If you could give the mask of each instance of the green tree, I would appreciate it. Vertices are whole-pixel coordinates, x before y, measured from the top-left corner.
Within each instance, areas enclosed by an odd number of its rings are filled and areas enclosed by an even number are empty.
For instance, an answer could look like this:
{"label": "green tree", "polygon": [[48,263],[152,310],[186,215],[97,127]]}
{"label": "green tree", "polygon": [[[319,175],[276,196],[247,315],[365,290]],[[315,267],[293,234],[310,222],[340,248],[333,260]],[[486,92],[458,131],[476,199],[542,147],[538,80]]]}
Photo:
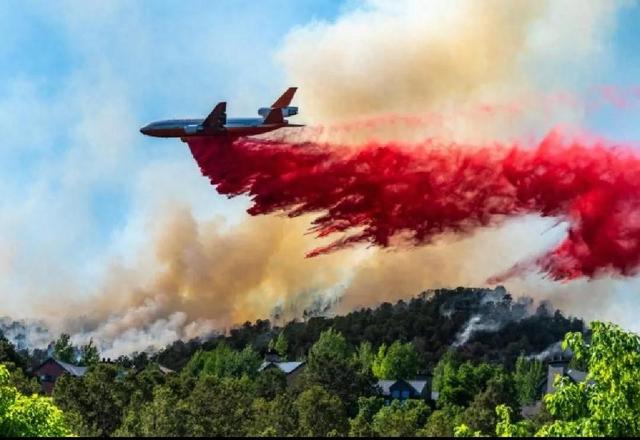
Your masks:
{"label": "green tree", "polygon": [[99,352],[97,348],[93,343],[93,339],[90,339],[89,343],[85,345],[81,348],[81,359],[80,363],[84,366],[89,366],[94,365],[100,362],[100,356]]}
{"label": "green tree", "polygon": [[372,374],[372,366],[375,358],[375,354],[372,347],[371,343],[367,341],[363,341],[358,347],[354,355],[355,359],[361,367],[361,374]]}
{"label": "green tree", "polygon": [[253,422],[249,432],[249,436],[270,437],[288,437],[295,436],[298,431],[298,416],[295,402],[288,394],[280,394],[271,401],[261,398],[255,399],[252,406],[253,412]]}
{"label": "green tree", "polygon": [[346,413],[340,398],[319,386],[313,386],[300,394],[296,400],[295,405],[299,418],[299,436],[311,437],[342,436],[346,435],[348,427],[348,421]]}
{"label": "green tree", "polygon": [[[576,384],[566,378],[556,378],[556,392],[545,396],[545,403],[553,421],[544,425],[536,432],[536,436],[596,436],[629,437],[640,435],[640,348],[640,338],[635,334],[627,332],[612,324],[594,322],[590,325],[592,333],[590,344],[584,340],[582,333],[568,333],[563,342],[563,349],[570,348],[579,362],[585,362],[588,367],[587,380]],[[509,411],[500,406],[497,410],[500,417],[496,432],[500,434],[530,433],[532,427],[525,422],[511,422]]]}
{"label": "green tree", "polygon": [[196,352],[183,370],[184,374],[189,374],[193,376],[209,376],[219,378],[232,377],[239,378],[245,375],[251,377],[255,377],[262,362],[261,358],[258,355],[249,345],[242,351],[232,350],[228,345],[221,343],[214,350],[208,351],[200,351]]}
{"label": "green tree", "polygon": [[374,415],[372,423],[372,429],[376,436],[395,437],[414,437],[425,425],[431,411],[424,401],[420,400],[408,400],[404,401],[394,400],[390,405],[384,406]]}
{"label": "green tree", "polygon": [[153,397],[151,401],[144,402],[139,394],[133,397],[124,417],[122,425],[115,433],[116,436],[139,437],[159,437],[182,436],[186,435],[185,428],[183,423],[185,412],[179,399],[168,386],[157,386],[153,392]]}
{"label": "green tree", "polygon": [[385,343],[381,345],[372,363],[372,370],[374,375],[379,379],[411,379],[417,374],[419,367],[419,362],[418,355],[413,345],[409,342],[404,344],[399,341],[395,341],[388,349]]}
{"label": "green tree", "polygon": [[288,346],[288,342],[285,335],[284,336],[284,331],[281,331],[276,340],[273,347],[278,355],[283,359],[286,359],[287,357]]}
{"label": "green tree", "polygon": [[485,363],[481,363],[476,365],[470,362],[459,363],[452,354],[447,354],[439,361],[434,370],[433,389],[439,392],[438,401],[439,408],[451,405],[467,407],[475,397],[485,388],[487,383],[491,378],[504,371],[501,367]]}
{"label": "green tree", "polygon": [[496,426],[496,434],[500,437],[532,437],[535,431],[533,424],[527,420],[517,423],[512,423],[513,410],[505,405],[500,405],[496,407],[496,414],[499,421]]}
{"label": "green tree", "polygon": [[425,426],[418,434],[424,437],[453,437],[455,428],[460,424],[463,411],[463,408],[453,405],[449,405],[434,411],[429,418]]}
{"label": "green tree", "polygon": [[264,370],[259,373],[255,380],[255,393],[257,397],[261,397],[271,401],[273,399],[278,395],[284,392],[287,387],[287,381],[286,374],[277,367],[272,367]]}
{"label": "green tree", "polygon": [[374,377],[369,373],[363,373],[363,369],[359,362],[352,354],[350,348],[342,334],[330,329],[323,332],[317,342],[311,347],[306,367],[303,374],[303,384],[308,388],[317,385],[338,396],[345,405],[348,415],[355,415],[357,411],[357,400],[359,396],[365,396],[373,394]]}
{"label": "green tree", "polygon": [[21,368],[10,362],[6,362],[4,365],[10,373],[9,381],[9,385],[16,388],[21,394],[30,395],[38,393],[41,388],[38,380],[34,377],[27,376]]}
{"label": "green tree", "polygon": [[518,396],[518,399],[521,405],[529,405],[539,398],[538,392],[541,384],[545,378],[545,370],[542,362],[534,359],[529,360],[522,356],[519,356],[516,362],[515,369],[513,375]]}
{"label": "green tree", "polygon": [[213,376],[204,375],[200,377],[192,392],[184,401],[185,416],[182,420],[186,427],[186,436],[209,436],[213,437],[232,436],[246,436],[250,427],[250,422],[252,418],[252,403],[254,398],[251,381],[246,375],[241,378],[226,377],[221,379]]}
{"label": "green tree", "polygon": [[75,348],[70,342],[70,335],[63,333],[55,342],[53,352],[54,357],[60,361],[73,364],[76,361]]}
{"label": "green tree", "polygon": [[0,437],[54,437],[69,436],[71,432],[65,422],[63,414],[52,402],[50,398],[39,397],[35,394],[29,397],[22,394],[14,387],[9,384],[10,374],[4,365],[0,365]]}
{"label": "green tree", "polygon": [[23,356],[17,352],[14,345],[0,332],[0,362],[6,365],[10,364],[14,366],[19,369],[25,370],[27,367],[27,362],[24,356]]}
{"label": "green tree", "polygon": [[377,414],[384,405],[384,399],[380,397],[360,397],[358,400],[358,414],[349,421],[350,426],[349,433],[349,437],[370,437],[374,436],[374,431],[372,425],[374,416]]}
{"label": "green tree", "polygon": [[66,374],[61,376],[56,382],[53,394],[54,401],[64,412],[74,433],[85,436],[110,436],[121,424],[122,414],[127,405],[129,396],[119,373],[118,367],[110,364],[98,364],[91,367],[83,377],[76,377]]}
{"label": "green tree", "polygon": [[464,412],[461,417],[465,424],[469,426],[474,432],[480,432],[485,435],[491,435],[495,432],[498,419],[496,413],[496,407],[499,405],[504,405],[511,409],[518,415],[520,411],[520,407],[514,381],[511,375],[503,371],[499,371],[498,373],[489,379],[485,389],[474,397],[470,405]]}

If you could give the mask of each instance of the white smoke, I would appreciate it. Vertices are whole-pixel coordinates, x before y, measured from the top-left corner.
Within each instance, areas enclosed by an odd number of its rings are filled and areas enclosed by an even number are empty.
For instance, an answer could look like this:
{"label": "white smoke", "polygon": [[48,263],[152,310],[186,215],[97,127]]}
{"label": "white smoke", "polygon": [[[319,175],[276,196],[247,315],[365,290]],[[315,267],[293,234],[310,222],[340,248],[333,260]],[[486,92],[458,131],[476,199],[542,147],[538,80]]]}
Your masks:
{"label": "white smoke", "polygon": [[[507,224],[501,231],[480,231],[476,236],[462,240],[443,238],[427,248],[392,253],[374,250],[343,252],[309,261],[302,258],[307,248],[318,246],[305,232],[305,220],[236,218],[238,226],[221,226],[212,213],[240,213],[247,200],[220,203],[185,151],[173,148],[164,150],[164,160],[138,162],[135,129],[123,134],[122,127],[136,120],[132,89],[148,86],[148,70],[138,71],[140,55],[153,52],[153,37],[124,39],[137,42],[124,60],[125,77],[118,62],[123,47],[93,31],[122,22],[131,33],[142,28],[124,2],[103,17],[89,9],[72,21],[67,7],[62,18],[79,30],[89,21],[88,38],[79,39],[88,66],[107,66],[104,72],[80,71],[47,115],[37,113],[37,140],[48,138],[46,133],[65,125],[73,126],[73,148],[57,162],[45,164],[46,174],[31,193],[3,197],[0,267],[3,291],[18,292],[5,303],[20,313],[39,313],[55,331],[71,332],[78,344],[93,338],[107,356],[155,349],[174,340],[209,334],[249,319],[264,318],[277,306],[276,314],[290,317],[305,310],[326,310],[341,293],[340,311],[409,297],[429,286],[477,285],[548,238],[537,231],[547,228],[544,221]],[[474,110],[483,104],[509,105],[536,98],[541,91],[576,89],[597,77],[620,3],[605,1],[587,2],[566,0],[533,2],[453,0],[371,0],[360,2],[329,23],[315,21],[289,32],[279,55],[291,83],[300,87],[298,103],[310,122],[324,124],[339,119],[397,113],[463,114],[416,131],[414,127],[396,127],[393,136],[412,136],[433,133],[453,139],[487,139],[508,138],[545,130],[558,123],[579,124],[585,110],[579,106],[532,107],[539,110],[479,118]],[[96,231],[90,228],[90,187],[116,180],[134,188],[130,203],[135,209],[110,239],[109,249],[87,268],[83,256],[97,251],[82,247]],[[31,116],[34,109],[51,108],[42,98],[25,100],[21,88],[12,99],[0,102],[1,121],[10,122],[18,107]],[[558,304],[569,290],[582,290],[583,285],[557,286],[538,280],[512,284],[525,294],[553,295]],[[203,60],[184,56],[182,44],[173,45],[172,60]],[[570,309],[586,304],[578,291],[564,304]],[[203,100],[200,86],[186,91],[188,100]],[[177,216],[182,223],[180,228],[161,220]],[[628,308],[622,307],[627,323],[637,322]],[[480,320],[469,326],[468,338],[485,322]],[[33,237],[29,246],[18,245],[16,237]],[[20,135],[20,123],[4,130]],[[219,35],[211,35],[208,41],[218,47]],[[188,207],[183,220],[175,206]],[[95,102],[107,103],[96,115]],[[48,268],[39,277],[33,267]],[[194,70],[206,72],[202,65],[194,64]]]}
{"label": "white smoke", "polygon": [[0,334],[4,335],[18,350],[46,349],[55,338],[54,334],[50,331],[44,322],[33,320],[21,320],[15,321],[8,317],[0,317]]}
{"label": "white smoke", "polygon": [[466,344],[473,334],[483,331],[490,332],[494,332],[500,330],[506,322],[489,319],[481,315],[474,315],[469,320],[461,332],[456,337],[456,339],[452,345],[456,347]]}
{"label": "white smoke", "polygon": [[540,361],[544,361],[551,358],[561,355],[567,354],[567,351],[562,350],[562,340],[557,342],[553,343],[546,348],[542,351],[538,353],[527,356],[528,360],[534,359]]}

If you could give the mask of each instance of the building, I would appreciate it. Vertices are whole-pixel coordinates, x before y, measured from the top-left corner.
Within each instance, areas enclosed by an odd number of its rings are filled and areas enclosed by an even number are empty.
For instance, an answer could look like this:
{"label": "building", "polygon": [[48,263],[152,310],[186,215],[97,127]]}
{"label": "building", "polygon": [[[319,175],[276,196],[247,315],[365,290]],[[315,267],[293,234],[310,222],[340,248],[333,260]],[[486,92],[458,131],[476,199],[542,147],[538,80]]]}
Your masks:
{"label": "building", "polygon": [[[545,378],[538,387],[538,391],[539,395],[552,394],[557,390],[554,384],[557,376],[569,378],[573,383],[580,383],[585,381],[587,376],[587,372],[580,371],[569,367],[571,357],[560,355],[548,360],[547,373]],[[521,409],[521,415],[526,418],[530,418],[538,414],[542,407],[542,401],[537,401],[529,405],[523,405]]]}
{"label": "building", "polygon": [[553,393],[556,389],[554,385],[555,378],[558,376],[567,377],[575,383],[580,383],[586,380],[587,373],[585,372],[569,368],[569,364],[570,360],[566,358],[558,358],[549,361],[546,381],[545,392],[547,394]]}
{"label": "building", "polygon": [[302,372],[305,366],[305,361],[282,361],[275,353],[271,352],[266,354],[265,360],[259,368],[259,372],[272,368],[277,368],[283,372],[286,376],[288,385],[290,385]]}
{"label": "building", "polygon": [[47,395],[51,395],[53,391],[55,383],[59,377],[66,373],[76,377],[82,377],[86,373],[87,367],[80,367],[63,362],[51,357],[35,369],[34,368],[34,373],[38,378],[40,382],[42,392]]}
{"label": "building", "polygon": [[387,400],[427,399],[431,399],[431,382],[429,378],[419,378],[412,380],[405,380],[401,379],[395,380],[378,380],[378,386],[382,395]]}

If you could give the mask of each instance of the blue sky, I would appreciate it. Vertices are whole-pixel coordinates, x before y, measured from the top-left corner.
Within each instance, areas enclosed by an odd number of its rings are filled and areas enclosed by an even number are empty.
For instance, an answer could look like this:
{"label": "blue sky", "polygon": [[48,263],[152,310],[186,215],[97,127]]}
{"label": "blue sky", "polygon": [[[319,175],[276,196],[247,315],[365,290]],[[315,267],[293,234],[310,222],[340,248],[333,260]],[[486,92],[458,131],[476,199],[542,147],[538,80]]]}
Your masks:
{"label": "blue sky", "polygon": [[[247,200],[228,201],[218,196],[199,173],[185,146],[178,141],[142,138],[137,129],[148,121],[169,117],[205,115],[217,101],[228,100],[230,114],[253,116],[256,108],[272,101],[288,85],[284,69],[274,57],[292,29],[317,21],[330,21],[360,5],[359,1],[315,0],[159,0],[82,2],[70,0],[54,2],[8,0],[0,3],[0,130],[0,224],[4,237],[0,239],[0,276],[11,274],[0,282],[1,291],[42,290],[41,275],[52,286],[88,288],[114,253],[126,260],[147,229],[144,219],[161,204],[174,202],[187,205],[202,219],[221,213],[232,220],[241,216]],[[605,42],[609,57],[598,78],[601,84],[629,86],[639,84],[640,64],[640,5],[632,1],[619,17],[614,30]],[[639,141],[638,100],[633,112],[607,107],[587,116],[588,128],[611,138]]]}
{"label": "blue sky", "polygon": [[[132,226],[136,212],[145,211],[138,199],[145,199],[159,184],[143,181],[159,167],[167,172],[161,183],[166,186],[166,199],[181,199],[200,200],[202,215],[222,214],[240,215],[243,201],[224,203],[200,176],[183,143],[142,138],[137,129],[148,121],[165,117],[205,115],[218,100],[228,100],[230,113],[253,115],[258,106],[271,102],[286,86],[283,70],[273,58],[290,28],[315,20],[329,20],[348,6],[336,1],[311,0],[295,1],[271,0],[258,2],[241,0],[203,1],[150,0],[133,2],[116,0],[96,3],[73,1],[9,1],[0,3],[0,130],[5,134],[0,144],[0,223],[4,229],[5,273],[12,274],[1,289],[15,292],[33,283],[33,289],[40,290],[34,272],[62,286],[79,284],[88,288],[94,275],[114,246],[124,255],[145,226]],[[183,174],[190,173],[189,184],[184,183]],[[156,193],[156,201],[165,197]]]}

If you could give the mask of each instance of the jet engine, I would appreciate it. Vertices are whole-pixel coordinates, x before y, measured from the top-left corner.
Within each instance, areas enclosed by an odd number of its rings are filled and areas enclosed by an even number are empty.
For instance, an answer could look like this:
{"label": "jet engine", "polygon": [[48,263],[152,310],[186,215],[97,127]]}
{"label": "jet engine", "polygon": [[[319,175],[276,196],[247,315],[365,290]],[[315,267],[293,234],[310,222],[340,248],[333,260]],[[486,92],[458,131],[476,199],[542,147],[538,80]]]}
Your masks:
{"label": "jet engine", "polygon": [[[298,114],[298,107],[289,106],[281,108],[284,118],[289,117]],[[271,112],[272,108],[267,107],[263,107],[258,110],[258,114],[264,118]]]}

